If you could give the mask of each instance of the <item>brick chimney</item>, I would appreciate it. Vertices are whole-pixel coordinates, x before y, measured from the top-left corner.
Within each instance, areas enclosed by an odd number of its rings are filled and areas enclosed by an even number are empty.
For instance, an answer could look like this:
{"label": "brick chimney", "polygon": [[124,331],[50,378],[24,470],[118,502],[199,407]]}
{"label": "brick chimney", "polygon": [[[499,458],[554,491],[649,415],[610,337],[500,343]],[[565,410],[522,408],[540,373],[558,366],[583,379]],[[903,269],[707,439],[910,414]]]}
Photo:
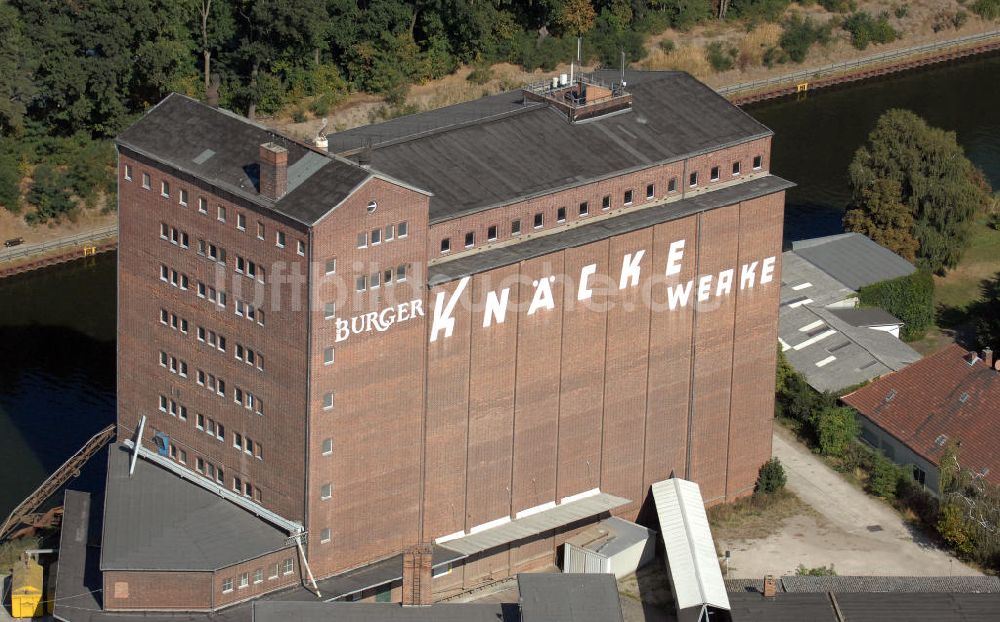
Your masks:
{"label": "brick chimney", "polygon": [[765,575],[763,583],[763,596],[766,598],[772,598],[776,597],[777,591],[777,587],[776,578],[772,575]]}
{"label": "brick chimney", "polygon": [[273,200],[278,200],[286,193],[287,185],[288,150],[272,142],[260,144],[259,157],[259,190],[261,195]]}
{"label": "brick chimney", "polygon": [[431,605],[433,601],[432,576],[433,550],[429,544],[421,544],[406,550],[403,554],[402,600],[402,606],[424,606]]}
{"label": "brick chimney", "polygon": [[989,347],[985,347],[982,352],[981,357],[988,367],[994,367],[994,357],[992,349]]}

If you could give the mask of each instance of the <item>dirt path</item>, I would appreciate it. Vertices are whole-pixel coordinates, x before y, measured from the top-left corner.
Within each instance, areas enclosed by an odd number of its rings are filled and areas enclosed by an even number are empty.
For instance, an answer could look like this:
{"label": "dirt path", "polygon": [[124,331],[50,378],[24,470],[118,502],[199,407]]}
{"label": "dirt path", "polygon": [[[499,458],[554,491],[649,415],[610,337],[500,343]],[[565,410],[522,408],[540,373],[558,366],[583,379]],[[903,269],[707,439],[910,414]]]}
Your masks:
{"label": "dirt path", "polygon": [[818,513],[819,517],[797,516],[786,520],[779,531],[763,540],[719,542],[720,548],[731,550],[730,577],[759,578],[767,574],[793,574],[800,563],[808,568],[833,565],[837,573],[843,575],[936,576],[982,574],[939,549],[909,527],[892,508],[855,487],[830,468],[782,428],[775,428],[773,453],[785,466],[789,489]]}

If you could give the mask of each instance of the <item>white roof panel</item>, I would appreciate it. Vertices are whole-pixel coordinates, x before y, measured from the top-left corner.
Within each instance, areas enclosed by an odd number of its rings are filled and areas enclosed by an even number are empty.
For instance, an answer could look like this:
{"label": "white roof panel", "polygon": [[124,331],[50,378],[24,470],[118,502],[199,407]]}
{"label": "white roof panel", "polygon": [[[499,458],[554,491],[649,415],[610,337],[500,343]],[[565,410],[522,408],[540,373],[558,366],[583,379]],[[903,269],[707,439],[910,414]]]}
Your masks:
{"label": "white roof panel", "polygon": [[667,555],[668,565],[678,609],[684,609],[706,605],[729,610],[730,605],[699,487],[696,483],[676,478],[652,484],[652,491]]}

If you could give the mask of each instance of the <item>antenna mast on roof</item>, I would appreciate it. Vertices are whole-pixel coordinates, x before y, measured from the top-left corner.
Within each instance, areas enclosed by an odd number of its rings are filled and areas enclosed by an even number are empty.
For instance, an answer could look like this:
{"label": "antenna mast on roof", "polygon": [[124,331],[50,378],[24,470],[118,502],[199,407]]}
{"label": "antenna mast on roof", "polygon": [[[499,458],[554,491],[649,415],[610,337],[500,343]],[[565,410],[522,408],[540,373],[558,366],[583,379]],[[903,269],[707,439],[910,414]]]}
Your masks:
{"label": "antenna mast on roof", "polygon": [[621,85],[623,89],[626,85],[625,76],[625,66],[626,56],[623,48],[621,51]]}
{"label": "antenna mast on roof", "polygon": [[328,150],[328,140],[324,131],[328,123],[328,119],[324,117],[313,141],[315,146],[319,149],[326,151]]}

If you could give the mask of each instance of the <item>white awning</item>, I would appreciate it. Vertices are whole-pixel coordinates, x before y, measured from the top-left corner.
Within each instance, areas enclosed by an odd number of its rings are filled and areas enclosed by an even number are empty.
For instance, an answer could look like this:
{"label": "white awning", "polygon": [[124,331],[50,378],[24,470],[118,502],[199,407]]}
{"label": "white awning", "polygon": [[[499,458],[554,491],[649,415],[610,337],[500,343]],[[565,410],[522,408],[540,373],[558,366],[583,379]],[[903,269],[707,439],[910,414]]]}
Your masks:
{"label": "white awning", "polygon": [[629,503],[629,500],[604,493],[599,493],[594,495],[565,502],[520,518],[464,536],[439,540],[439,545],[466,555],[470,555],[534,536],[577,521],[598,515]]}
{"label": "white awning", "polygon": [[652,484],[652,491],[667,555],[667,562],[678,610],[707,606],[728,610],[730,606],[699,486],[693,482],[675,478]]}

